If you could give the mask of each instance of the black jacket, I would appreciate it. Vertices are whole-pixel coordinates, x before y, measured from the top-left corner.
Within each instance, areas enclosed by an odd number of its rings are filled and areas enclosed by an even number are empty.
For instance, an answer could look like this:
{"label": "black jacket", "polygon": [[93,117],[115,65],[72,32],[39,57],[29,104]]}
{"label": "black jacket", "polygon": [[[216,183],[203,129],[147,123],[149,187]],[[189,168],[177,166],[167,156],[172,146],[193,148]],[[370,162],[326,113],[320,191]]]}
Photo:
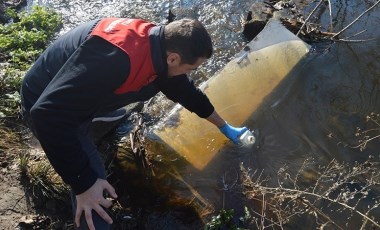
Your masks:
{"label": "black jacket", "polygon": [[130,68],[128,55],[119,48],[96,36],[92,37],[88,36],[98,21],[91,21],[74,29],[62,36],[44,51],[26,75],[23,82],[21,91],[23,115],[31,117],[33,129],[52,165],[65,182],[71,185],[75,193],[79,194],[85,191],[95,183],[97,176],[91,168],[86,154],[79,141],[78,132],[80,125],[92,119],[95,114],[113,110],[134,102],[147,100],[161,91],[170,99],[181,104],[186,108],[203,118],[208,117],[214,110],[209,100],[200,90],[195,87],[193,82],[185,75],[168,78],[165,51],[165,42],[163,38],[164,26],[156,26],[151,29],[149,36],[151,43],[151,53],[154,67],[158,76],[156,80],[139,91],[118,95],[113,92],[127,79]]}

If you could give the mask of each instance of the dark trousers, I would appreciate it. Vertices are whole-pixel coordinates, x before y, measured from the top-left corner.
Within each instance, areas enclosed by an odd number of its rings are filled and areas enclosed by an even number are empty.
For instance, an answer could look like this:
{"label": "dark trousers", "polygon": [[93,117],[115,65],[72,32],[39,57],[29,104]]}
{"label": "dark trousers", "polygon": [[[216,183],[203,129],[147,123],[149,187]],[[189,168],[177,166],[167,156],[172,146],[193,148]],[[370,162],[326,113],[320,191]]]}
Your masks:
{"label": "dark trousers", "polygon": [[[90,129],[93,122],[86,122],[80,127],[80,131],[83,132],[83,135],[80,135],[80,140],[84,149],[89,150],[91,149],[91,151],[87,151],[90,162],[91,167],[95,170],[98,175],[98,178],[102,179],[106,179],[106,171],[104,166],[104,162],[103,162],[97,149],[90,135]],[[94,211],[92,211],[92,216],[94,224],[96,230],[106,230],[111,229],[111,225],[110,225],[105,221]],[[80,229],[88,229],[87,223],[85,219],[84,213],[82,213],[80,221]],[[72,204],[74,217],[75,217],[76,205],[76,201],[74,193],[72,191]]]}
{"label": "dark trousers", "polygon": [[[89,121],[82,124],[80,128],[80,132],[84,135],[80,135],[80,141],[84,149],[90,150],[92,151],[87,151],[91,166],[98,175],[98,178],[106,179],[106,171],[104,166],[104,162],[103,162],[97,149],[91,137],[90,133],[90,129],[93,124],[96,124]],[[110,225],[105,221],[94,211],[92,216],[94,224],[96,230],[106,230],[111,229],[111,225]],[[23,113],[23,118],[24,122],[30,129],[34,135],[38,138],[31,122],[30,117],[24,110]],[[80,229],[88,229],[88,227],[85,218],[84,213],[82,213],[80,221]],[[72,206],[73,214],[75,217],[76,205],[76,200],[75,195],[72,191],[71,195],[72,199]]]}

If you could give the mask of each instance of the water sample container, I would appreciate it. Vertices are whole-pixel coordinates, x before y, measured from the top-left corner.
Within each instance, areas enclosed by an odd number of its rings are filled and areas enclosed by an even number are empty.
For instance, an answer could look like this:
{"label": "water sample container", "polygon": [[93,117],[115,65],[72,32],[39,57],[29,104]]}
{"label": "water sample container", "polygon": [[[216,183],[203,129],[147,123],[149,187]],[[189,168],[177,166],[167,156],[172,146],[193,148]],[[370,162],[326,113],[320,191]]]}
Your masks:
{"label": "water sample container", "polygon": [[256,140],[255,136],[253,134],[250,130],[248,130],[242,134],[239,138],[241,144],[244,145],[251,145],[255,144]]}

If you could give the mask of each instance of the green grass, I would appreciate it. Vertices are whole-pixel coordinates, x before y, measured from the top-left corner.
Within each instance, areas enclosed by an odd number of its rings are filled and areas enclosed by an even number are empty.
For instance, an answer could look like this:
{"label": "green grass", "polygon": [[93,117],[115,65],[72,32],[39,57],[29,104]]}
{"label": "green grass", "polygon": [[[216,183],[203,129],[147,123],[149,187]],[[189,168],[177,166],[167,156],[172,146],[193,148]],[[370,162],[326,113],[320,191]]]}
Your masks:
{"label": "green grass", "polygon": [[26,72],[37,58],[43,51],[54,37],[56,33],[62,26],[62,19],[58,14],[48,9],[37,6],[30,12],[23,11],[19,13],[8,9],[6,12],[12,19],[10,23],[4,24],[0,24],[0,62],[2,63],[0,66],[0,118],[9,117],[17,117],[19,111],[20,99],[19,93],[22,80]]}
{"label": "green grass", "polygon": [[37,205],[44,205],[45,202],[50,199],[58,201],[69,202],[70,198],[70,187],[66,184],[63,181],[54,170],[48,160],[44,157],[32,157],[27,153],[19,154],[19,160],[18,165],[21,172],[21,176],[25,179],[27,183],[27,187],[32,193],[35,199],[34,199]]}

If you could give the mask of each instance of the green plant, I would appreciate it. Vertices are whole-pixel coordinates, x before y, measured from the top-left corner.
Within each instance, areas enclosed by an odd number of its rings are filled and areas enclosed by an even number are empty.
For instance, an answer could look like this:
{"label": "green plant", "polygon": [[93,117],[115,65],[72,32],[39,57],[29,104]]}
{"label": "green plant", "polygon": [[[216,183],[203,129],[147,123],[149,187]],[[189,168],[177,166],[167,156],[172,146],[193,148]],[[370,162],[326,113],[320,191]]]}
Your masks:
{"label": "green plant", "polygon": [[18,13],[12,9],[7,9],[6,13],[13,21],[6,24],[0,24],[0,62],[4,62],[0,66],[0,118],[7,117],[15,117],[18,112],[20,99],[19,92],[23,76],[30,66],[46,47],[53,38],[55,34],[62,26],[62,18],[56,13],[43,7],[35,6],[30,13],[25,11]]}
{"label": "green plant", "polygon": [[227,210],[223,209],[221,209],[218,215],[212,217],[211,221],[205,225],[205,230],[215,230],[220,229],[223,227],[228,227],[228,229],[238,229],[236,225],[232,223],[234,214],[234,210],[232,209]]}
{"label": "green plant", "polygon": [[27,158],[27,166],[26,168],[27,172],[27,176],[29,180],[31,188],[35,197],[39,200],[43,200],[47,198],[53,199],[64,200],[68,198],[70,189],[68,185],[66,185],[54,170],[48,161],[45,158],[34,162]]}
{"label": "green plant", "polygon": [[[7,118],[18,118],[18,114],[20,105],[20,88],[23,77],[32,64],[54,37],[55,33],[62,27],[62,19],[58,14],[48,9],[42,7],[36,6],[29,12],[24,11],[19,13],[10,9],[6,9],[7,16],[11,18],[10,22],[6,24],[0,24],[0,63],[0,103],[0,133],[2,133],[4,138],[0,142],[0,148],[9,151],[16,147],[15,140],[17,135],[13,129],[8,128]],[[68,198],[69,188],[54,171],[46,159],[33,159],[27,154],[19,154],[19,167],[22,174],[28,181],[29,185],[37,199],[43,201],[51,198],[63,200]],[[19,138],[16,143],[20,143]]]}
{"label": "green plant", "polygon": [[10,14],[15,22],[3,25],[0,25],[0,34],[2,35],[0,38],[0,51],[11,63],[22,64],[21,62],[25,61],[30,63],[46,46],[56,32],[62,25],[62,20],[58,14],[48,9],[37,6],[35,6],[30,13],[24,11],[18,14]]}
{"label": "green plant", "polygon": [[5,10],[5,14],[6,16],[14,19],[17,18],[17,11],[14,9],[10,8],[6,8]]}
{"label": "green plant", "polygon": [[11,94],[5,94],[0,97],[1,98],[0,107],[0,118],[6,117],[9,116],[13,116],[18,109],[20,100],[20,95],[17,91]]}
{"label": "green plant", "polygon": [[19,159],[18,166],[21,172],[22,177],[23,176],[27,176],[28,170],[28,166],[30,158],[30,156],[28,154],[22,153],[20,154],[19,155]]}

